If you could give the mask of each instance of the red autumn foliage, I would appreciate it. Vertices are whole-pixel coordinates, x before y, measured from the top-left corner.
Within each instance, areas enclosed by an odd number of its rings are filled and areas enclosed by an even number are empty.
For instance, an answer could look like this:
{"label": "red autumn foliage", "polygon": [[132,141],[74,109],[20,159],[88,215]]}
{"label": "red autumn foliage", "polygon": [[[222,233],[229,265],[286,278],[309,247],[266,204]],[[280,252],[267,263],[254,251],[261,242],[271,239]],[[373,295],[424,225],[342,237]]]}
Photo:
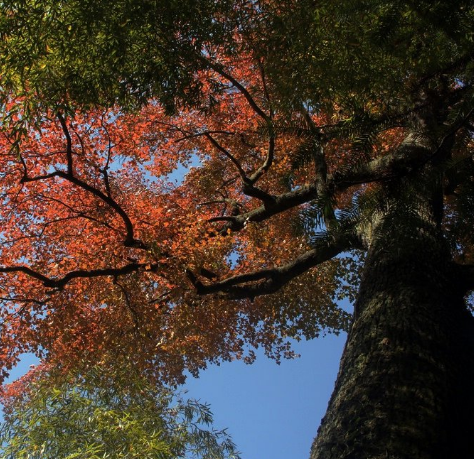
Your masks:
{"label": "red autumn foliage", "polygon": [[[334,275],[342,260],[336,258],[295,278],[282,280],[279,293],[271,295],[234,294],[224,285],[207,295],[206,286],[237,278],[242,286],[266,281],[266,277],[238,277],[285,266],[312,251],[307,231],[302,230],[294,202],[272,207],[275,197],[291,198],[312,183],[313,164],[295,169],[292,163],[307,138],[295,129],[274,129],[283,119],[274,107],[259,64],[246,55],[237,62],[223,62],[200,76],[207,99],[203,107],[169,116],[153,101],[137,113],[122,113],[119,108],[78,113],[47,112],[38,126],[29,126],[19,144],[14,144],[7,129],[2,132],[0,164],[2,205],[1,212],[1,330],[0,351],[4,377],[24,352],[33,352],[49,363],[65,367],[112,360],[114,355],[127,355],[137,366],[160,378],[180,382],[184,369],[196,373],[208,363],[237,358],[254,359],[251,347],[263,346],[268,354],[277,359],[292,354],[287,338],[312,337],[324,330],[339,330],[347,324],[347,314],[335,307],[333,293],[340,285]],[[335,120],[300,112],[295,120],[314,129]],[[331,156],[329,170],[353,159],[340,154]],[[350,201],[351,195],[340,195],[341,201]],[[311,201],[305,194],[301,203]]]}

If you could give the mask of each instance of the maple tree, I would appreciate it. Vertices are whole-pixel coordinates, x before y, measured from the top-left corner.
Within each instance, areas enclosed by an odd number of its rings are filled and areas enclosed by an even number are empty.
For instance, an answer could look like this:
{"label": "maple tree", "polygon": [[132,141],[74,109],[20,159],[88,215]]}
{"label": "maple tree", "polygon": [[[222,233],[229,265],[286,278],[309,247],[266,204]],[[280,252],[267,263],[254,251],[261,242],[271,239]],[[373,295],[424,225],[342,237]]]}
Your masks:
{"label": "maple tree", "polygon": [[7,386],[2,393],[5,419],[0,428],[0,450],[3,458],[20,459],[71,458],[158,458],[162,459],[183,458],[210,458],[219,459],[239,457],[231,440],[225,431],[211,430],[213,419],[208,407],[196,401],[179,398],[170,390],[152,384],[122,361],[112,377],[104,375],[100,367],[89,368],[81,373],[63,373],[46,365],[36,367],[25,377]]}
{"label": "maple tree", "polygon": [[[211,24],[227,24],[234,34],[200,36],[173,29],[173,37],[184,38],[185,49],[163,55],[165,74],[134,73],[145,64],[139,55],[122,74],[114,59],[103,62],[106,78],[82,79],[77,75],[92,62],[83,52],[75,62],[57,34],[45,35],[44,48],[25,68],[30,72],[21,80],[22,60],[13,51],[4,61],[6,88],[0,169],[2,177],[2,325],[1,354],[5,373],[24,352],[34,352],[51,365],[69,369],[126,355],[135,367],[157,381],[182,382],[184,369],[196,374],[210,362],[240,358],[254,360],[253,347],[263,347],[269,357],[292,357],[288,338],[312,338],[325,331],[350,331],[333,397],[311,453],[311,458],[466,457],[473,448],[471,436],[474,399],[468,384],[474,374],[473,322],[468,296],[474,285],[472,222],[474,198],[472,148],[473,89],[472,2],[459,0],[452,5],[396,1],[315,3],[307,1],[233,3],[234,8],[215,17]],[[168,94],[166,71],[178,63],[189,71]],[[353,318],[336,304],[342,295],[356,300]],[[146,21],[122,26],[132,38],[146,31]],[[7,27],[3,44],[32,38]],[[183,164],[188,171],[183,180],[173,184],[172,173]],[[6,16],[17,28],[26,17],[16,12]],[[134,74],[140,77],[139,89],[121,83]],[[130,48],[119,43],[113,56],[128,57]],[[182,7],[188,22],[194,11]],[[114,24],[123,24],[123,10]],[[77,85],[68,81],[74,73]]]}

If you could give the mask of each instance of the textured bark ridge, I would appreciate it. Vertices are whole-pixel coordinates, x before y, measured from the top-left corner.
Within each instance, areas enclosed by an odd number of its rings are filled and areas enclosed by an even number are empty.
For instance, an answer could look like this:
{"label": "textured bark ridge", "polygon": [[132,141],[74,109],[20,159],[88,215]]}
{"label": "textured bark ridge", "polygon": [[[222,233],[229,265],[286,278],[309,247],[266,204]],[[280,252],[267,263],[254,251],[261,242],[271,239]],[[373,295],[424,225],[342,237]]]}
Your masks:
{"label": "textured bark ridge", "polygon": [[396,227],[386,219],[369,251],[359,296],[355,306],[354,322],[348,338],[334,392],[311,451],[311,459],[436,459],[465,458],[474,457],[474,393],[472,385],[474,378],[474,321],[463,300],[463,290],[442,239],[434,225],[430,228]]}

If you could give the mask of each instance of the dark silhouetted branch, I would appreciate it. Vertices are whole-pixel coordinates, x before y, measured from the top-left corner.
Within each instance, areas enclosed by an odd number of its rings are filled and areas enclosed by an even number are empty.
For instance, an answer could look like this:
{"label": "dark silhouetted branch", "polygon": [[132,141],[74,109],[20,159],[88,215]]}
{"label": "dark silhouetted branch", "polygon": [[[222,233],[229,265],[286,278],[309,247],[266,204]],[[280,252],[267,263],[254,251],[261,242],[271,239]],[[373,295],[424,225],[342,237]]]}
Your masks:
{"label": "dark silhouetted branch", "polygon": [[27,266],[16,266],[0,267],[0,273],[23,273],[41,282],[45,287],[60,290],[69,282],[74,279],[83,278],[93,278],[107,276],[112,276],[116,277],[129,274],[141,270],[154,271],[158,268],[157,264],[130,263],[119,268],[107,268],[87,270],[77,270],[68,272],[67,274],[60,278],[54,278],[48,277],[38,272]]}
{"label": "dark silhouetted branch", "polygon": [[273,293],[296,277],[302,274],[308,270],[326,261],[330,260],[342,252],[350,249],[352,245],[351,240],[345,236],[339,236],[328,242],[322,243],[316,248],[308,251],[290,262],[282,266],[269,269],[264,269],[244,274],[237,275],[223,280],[209,284],[205,284],[201,282],[197,275],[190,270],[185,271],[189,279],[196,289],[197,293],[201,295],[220,294],[232,299],[254,298],[254,297]]}

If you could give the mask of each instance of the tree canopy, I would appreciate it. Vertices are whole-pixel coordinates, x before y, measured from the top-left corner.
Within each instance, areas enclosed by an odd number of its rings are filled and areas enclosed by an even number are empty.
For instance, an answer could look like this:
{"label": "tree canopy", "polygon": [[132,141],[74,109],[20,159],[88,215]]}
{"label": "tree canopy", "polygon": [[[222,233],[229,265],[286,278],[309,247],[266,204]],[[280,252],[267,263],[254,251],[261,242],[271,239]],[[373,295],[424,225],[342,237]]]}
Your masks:
{"label": "tree canopy", "polygon": [[[369,341],[382,326],[364,324],[374,303],[386,313],[398,301],[414,314],[411,305],[425,302],[424,295],[443,285],[456,291],[438,309],[465,310],[463,299],[474,287],[473,247],[474,167],[472,152],[473,116],[473,2],[349,1],[171,2],[51,2],[37,1],[32,13],[19,1],[3,2],[0,51],[4,97],[0,162],[2,209],[0,269],[2,292],[0,353],[6,374],[22,352],[34,352],[50,364],[71,370],[77,362],[101,362],[105,357],[127,355],[138,369],[156,380],[182,381],[185,369],[196,374],[210,362],[242,358],[251,363],[257,346],[276,359],[293,356],[288,339],[314,338],[321,333],[352,329],[350,339],[367,336],[364,349],[380,348],[368,365],[358,365],[356,351],[344,360],[351,369],[374,368],[381,355],[401,360],[396,352],[410,347],[405,343],[388,351],[385,333]],[[375,287],[387,264],[397,291]],[[357,300],[354,317],[336,305],[341,295]],[[423,349],[405,351],[420,358],[432,345],[425,342]],[[401,327],[419,323],[408,316],[396,323]],[[352,384],[349,370],[340,372],[341,381]],[[173,183],[183,165],[187,174]],[[402,290],[421,295],[397,297]],[[358,292],[363,266],[365,283]],[[466,342],[451,348],[471,349]],[[446,318],[435,314],[440,328]],[[417,266],[410,279],[404,278],[413,266]]]}
{"label": "tree canopy", "polygon": [[[16,98],[10,98],[5,111],[8,121],[2,135],[2,196],[3,356],[8,369],[21,352],[32,351],[62,362],[74,362],[78,352],[94,359],[111,349],[129,354],[140,342],[137,360],[177,379],[185,367],[196,373],[206,362],[243,356],[245,344],[263,345],[270,356],[291,355],[285,338],[314,337],[324,330],[346,330],[350,317],[334,303],[339,294],[354,294],[346,280],[356,281],[358,256],[349,264],[337,254],[365,248],[357,233],[365,212],[374,212],[377,183],[420,166],[427,160],[398,154],[413,118],[428,102],[430,91],[443,90],[444,123],[436,135],[440,143],[458,133],[456,156],[450,164],[449,176],[457,179],[469,161],[471,86],[464,61],[470,56],[460,44],[455,54],[444,29],[428,28],[427,33],[442,34],[448,48],[433,64],[411,59],[399,75],[402,58],[397,48],[377,41],[370,26],[356,20],[364,10],[341,3],[334,14],[332,3],[323,3],[307,21],[312,33],[299,39],[305,5],[292,14],[292,2],[277,8],[271,2],[253,10],[235,41],[240,55],[228,55],[219,42],[206,43],[208,51],[200,70],[188,76],[201,90],[200,106],[184,108],[172,116],[160,102],[161,90],[150,86],[149,101],[139,111],[123,112],[120,105],[101,106],[124,100],[115,91],[124,76],[135,72],[114,62],[128,59],[133,46],[123,42],[109,57],[114,40],[96,38],[101,34],[120,34],[141,40],[155,40],[154,18],[127,10],[127,2],[84,8],[78,4],[38,2],[38,13],[30,16],[19,1],[3,7],[5,24],[21,22],[24,28],[8,29],[2,44],[24,39],[25,44],[3,52],[3,66],[19,78],[21,66],[42,69],[18,79]],[[394,40],[415,36],[428,17],[404,3],[381,3],[364,21],[386,23]],[[45,108],[32,125],[24,125],[20,144],[12,127],[28,118],[24,112],[7,108],[38,94],[58,103]],[[198,18],[193,7],[165,5],[157,12],[146,2],[136,4],[151,14],[179,14],[191,21]],[[467,217],[447,220],[451,228],[469,221],[470,188],[463,182],[462,206],[448,200],[451,215],[467,207]],[[355,27],[366,67],[347,73]],[[41,39],[57,41],[41,54],[34,54],[29,44],[37,36],[26,33],[34,20]],[[96,29],[89,48],[73,36],[56,32],[68,19],[84,40]],[[193,164],[183,183],[173,186],[168,177],[181,164]],[[271,13],[273,34],[265,44],[262,22]],[[78,85],[71,93],[55,82],[69,84],[68,72],[76,72]],[[88,110],[61,106],[64,93],[84,106]],[[324,43],[307,59],[296,47]],[[459,234],[468,237],[466,229],[451,233],[458,251],[465,253]],[[456,17],[462,26],[472,13],[460,5]],[[142,53],[134,53],[129,64],[143,70]],[[152,72],[145,81],[149,86],[166,80]],[[31,66],[19,58],[21,49],[30,51]],[[290,89],[284,85],[292,84],[299,101],[289,99]],[[304,64],[314,65],[314,72],[297,70]],[[405,87],[402,102],[398,103],[397,87]],[[181,23],[171,19],[162,26],[178,27]],[[84,66],[94,66],[92,83]],[[103,99],[101,85],[113,96]],[[54,75],[54,85],[47,84],[46,75]],[[325,111],[317,107],[316,96],[321,98]],[[21,89],[30,85],[35,91],[30,95]],[[296,67],[287,75],[290,57]],[[328,74],[319,80],[317,69]],[[186,62],[186,52],[175,54]],[[48,88],[58,88],[58,94],[48,93]],[[281,290],[275,297],[261,296]],[[363,78],[373,75],[374,85]],[[336,53],[335,45],[346,48]]]}
{"label": "tree canopy", "polygon": [[[273,135],[268,139],[268,124],[262,125],[262,110],[251,107],[257,103],[242,86],[244,92],[226,91],[212,95],[212,117],[196,109],[184,110],[171,118],[154,102],[137,112],[123,113],[114,108],[67,115],[61,112],[44,114],[39,131],[32,128],[17,148],[10,148],[8,132],[4,132],[4,210],[9,229],[4,231],[4,262],[5,296],[5,307],[4,336],[15,337],[16,345],[4,344],[5,362],[13,362],[18,354],[29,350],[51,358],[56,353],[63,365],[77,360],[77,351],[95,361],[108,351],[129,354],[158,375],[179,378],[185,368],[195,373],[209,361],[243,357],[245,344],[264,345],[271,356],[291,355],[285,340],[288,336],[297,337],[302,333],[311,338],[325,328],[337,331],[347,326],[348,315],[334,305],[333,291],[346,288],[333,276],[343,260],[337,258],[316,272],[308,272],[305,293],[287,289],[278,307],[274,299],[254,298],[253,292],[231,284],[232,295],[242,300],[231,301],[219,295],[202,296],[203,284],[195,277],[214,270],[220,279],[234,272],[236,285],[249,269],[265,268],[268,259],[275,256],[278,264],[293,263],[295,250],[314,264],[319,257],[295,211],[295,225],[285,225],[278,215],[283,208],[268,209],[260,204],[268,195],[252,184],[259,180],[282,194],[286,210],[309,199],[314,189],[297,189],[296,181],[305,182],[306,172],[293,172],[290,156],[275,157],[275,150],[291,143],[293,134],[282,135],[277,144]],[[173,186],[166,177],[180,164],[199,161],[203,167],[192,168],[182,183]],[[250,58],[241,57],[239,78],[248,78],[254,71]],[[223,85],[227,79],[211,69],[204,74]],[[258,223],[273,215],[277,218],[260,228]],[[272,244],[275,237],[288,240],[284,246]],[[330,248],[323,258],[330,259],[337,251]],[[318,307],[303,307],[319,298]],[[269,276],[255,274],[257,282]],[[240,188],[245,180],[247,196]],[[71,324],[67,334],[63,324]],[[26,330],[29,338],[20,338]]]}
{"label": "tree canopy", "polygon": [[171,111],[178,100],[190,103],[196,99],[200,88],[194,77],[197,70],[202,66],[199,56],[206,42],[221,43],[228,33],[229,25],[222,21],[222,12],[230,9],[229,3],[204,0],[179,2],[146,0],[140,1],[54,1],[46,0],[24,1],[13,0],[2,3],[0,30],[2,38],[0,44],[3,97],[21,97],[30,107],[73,106],[77,104],[84,106],[110,105],[118,102],[123,109],[146,103],[150,97],[158,98]]}

